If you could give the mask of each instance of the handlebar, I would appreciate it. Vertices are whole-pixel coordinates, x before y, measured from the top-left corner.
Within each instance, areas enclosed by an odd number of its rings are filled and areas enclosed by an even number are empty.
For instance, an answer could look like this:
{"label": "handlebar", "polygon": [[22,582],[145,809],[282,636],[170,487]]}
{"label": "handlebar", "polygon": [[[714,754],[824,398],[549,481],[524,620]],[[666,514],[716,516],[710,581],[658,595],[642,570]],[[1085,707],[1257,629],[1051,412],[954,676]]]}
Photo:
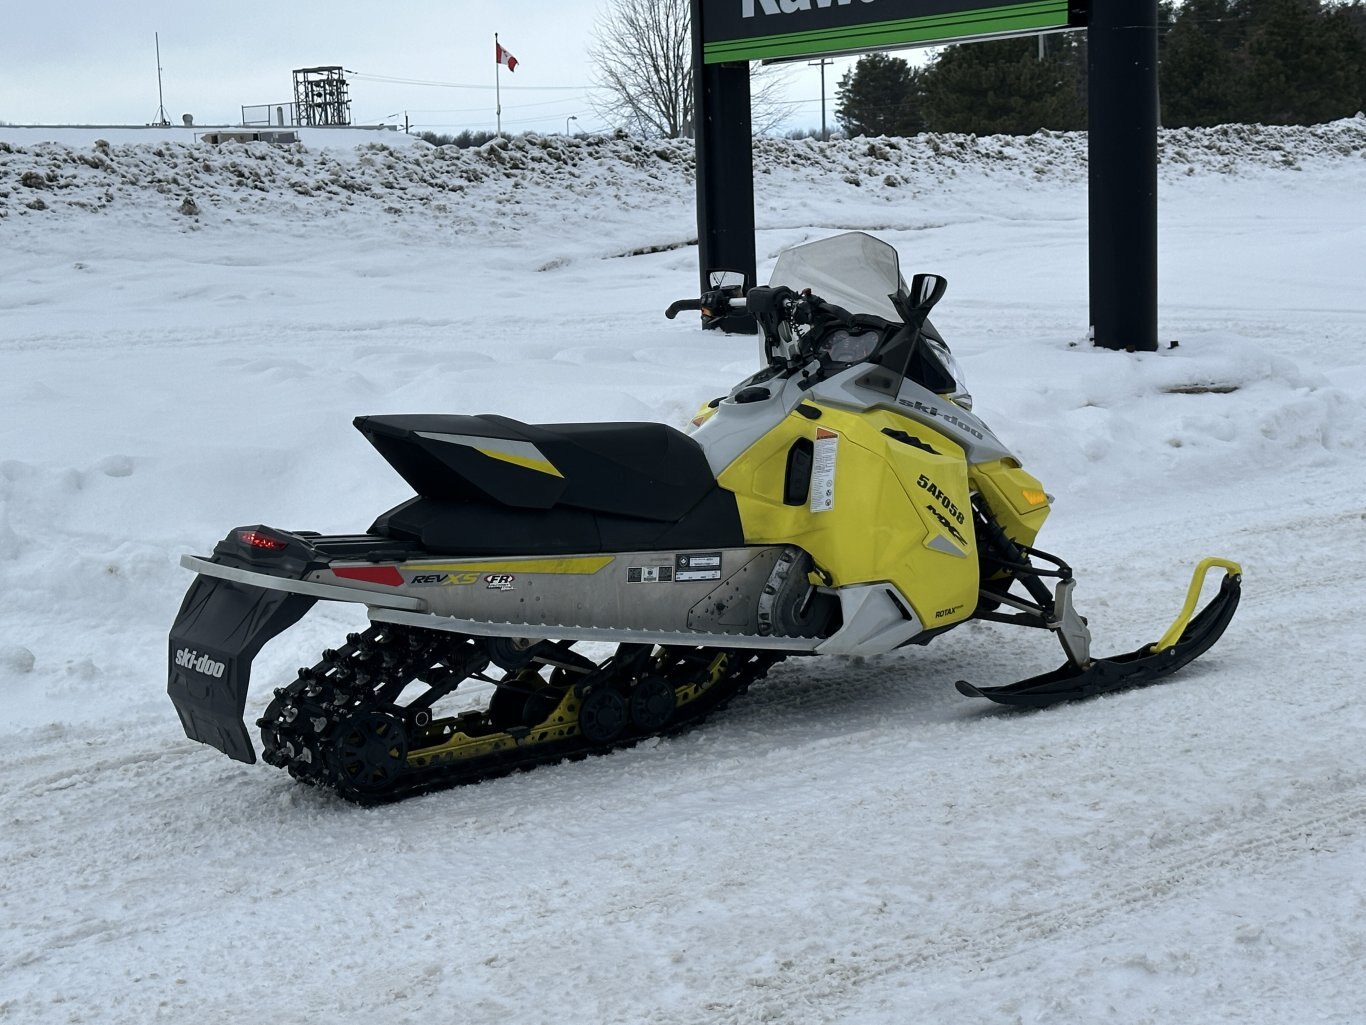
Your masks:
{"label": "handlebar", "polygon": [[746,322],[762,332],[770,349],[776,346],[786,347],[792,342],[791,329],[800,326],[813,326],[823,322],[833,322],[849,328],[885,326],[886,322],[872,315],[854,314],[813,294],[808,288],[798,292],[786,286],[755,286],[744,298],[737,295],[738,289],[716,289],[707,291],[697,298],[675,300],[665,311],[665,317],[672,320],[682,311],[700,311],[704,328],[720,327],[727,330],[746,330],[736,325],[736,321]]}
{"label": "handlebar", "polygon": [[702,303],[700,299],[684,299],[675,301],[666,309],[665,314],[666,318],[671,320],[675,318],[678,313],[687,310],[702,310]]}
{"label": "handlebar", "polygon": [[717,320],[730,314],[746,310],[746,299],[722,289],[706,291],[699,298],[677,300],[666,309],[665,316],[669,319],[673,320],[680,311],[695,310],[702,313],[705,320]]}
{"label": "handlebar", "polygon": [[808,307],[808,320],[814,319],[811,314],[822,314],[849,328],[855,327],[858,322],[858,315],[853,314],[844,308],[828,302],[808,292],[801,297]]}

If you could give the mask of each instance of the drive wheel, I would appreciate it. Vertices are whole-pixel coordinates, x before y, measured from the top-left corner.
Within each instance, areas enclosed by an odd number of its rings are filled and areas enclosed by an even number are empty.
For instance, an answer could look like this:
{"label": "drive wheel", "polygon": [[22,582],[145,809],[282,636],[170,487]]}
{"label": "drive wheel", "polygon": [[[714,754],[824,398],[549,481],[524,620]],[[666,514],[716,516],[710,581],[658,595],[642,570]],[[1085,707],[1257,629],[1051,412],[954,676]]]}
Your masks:
{"label": "drive wheel", "polygon": [[583,700],[579,713],[579,728],[585,739],[594,745],[607,745],[618,739],[624,732],[629,720],[626,699],[620,692],[608,685],[594,690]]}
{"label": "drive wheel", "polygon": [[339,789],[362,795],[380,793],[391,788],[406,766],[407,740],[402,721],[394,715],[372,711],[353,716],[340,726],[334,743]]}
{"label": "drive wheel", "polygon": [[677,703],[675,689],[661,676],[649,676],[641,680],[631,693],[629,704],[630,718],[636,727],[648,733],[653,733],[663,728],[675,711]]}
{"label": "drive wheel", "polygon": [[820,593],[807,579],[813,564],[809,554],[802,552],[785,575],[774,596],[772,604],[772,621],[774,632],[780,636],[801,637],[825,636],[839,607],[838,599],[832,595]]}

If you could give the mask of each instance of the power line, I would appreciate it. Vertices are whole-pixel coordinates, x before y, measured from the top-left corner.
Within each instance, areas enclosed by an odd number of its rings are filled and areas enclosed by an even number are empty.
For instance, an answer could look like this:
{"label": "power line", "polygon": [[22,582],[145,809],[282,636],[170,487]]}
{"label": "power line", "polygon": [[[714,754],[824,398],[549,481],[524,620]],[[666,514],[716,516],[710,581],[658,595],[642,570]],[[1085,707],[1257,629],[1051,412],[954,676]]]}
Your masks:
{"label": "power line", "polygon": [[[562,119],[567,114],[586,109],[589,105],[580,97],[568,97],[561,99],[516,105],[512,110],[529,112],[534,108],[539,110],[534,116],[506,122],[512,124]],[[407,108],[378,117],[367,116],[356,118],[357,123],[366,124],[414,115],[437,114],[484,115],[489,112],[489,107],[482,106],[473,108]],[[449,123],[441,126],[424,123],[423,127],[450,127]],[[553,108],[544,110],[539,108]]]}
{"label": "power line", "polygon": [[[404,108],[407,113],[477,113],[485,111],[486,107],[476,108]],[[518,104],[516,109],[524,109],[549,106],[557,106],[575,102],[573,97],[557,100]]]}
{"label": "power line", "polygon": [[[482,130],[482,123],[462,122],[458,123],[428,123],[416,124],[411,127],[426,129],[440,128],[445,129],[469,129]],[[553,119],[558,124],[558,116],[546,114],[538,117],[515,119],[503,119],[503,125],[514,125],[544,123]]]}
{"label": "power line", "polygon": [[[429,80],[423,80],[363,73],[349,69],[345,72],[357,79],[389,84],[484,90],[494,90],[496,85],[446,82]],[[558,86],[510,86],[504,88],[525,91],[574,91],[583,92],[592,88],[588,85]]]}

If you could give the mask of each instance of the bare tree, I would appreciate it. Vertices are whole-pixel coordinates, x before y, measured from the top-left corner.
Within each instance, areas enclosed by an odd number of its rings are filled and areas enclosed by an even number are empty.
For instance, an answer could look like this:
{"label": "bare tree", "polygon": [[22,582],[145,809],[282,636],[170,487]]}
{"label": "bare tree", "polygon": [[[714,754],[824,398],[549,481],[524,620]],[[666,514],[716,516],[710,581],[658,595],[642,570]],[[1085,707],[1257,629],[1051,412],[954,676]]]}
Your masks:
{"label": "bare tree", "polygon": [[[599,13],[588,55],[596,66],[595,83],[599,88],[594,105],[599,116],[638,135],[673,138],[693,135],[694,105],[690,0],[609,0],[606,9]],[[753,128],[757,134],[773,130],[787,115],[786,105],[778,100],[785,73],[773,67],[760,69],[756,63],[753,68],[751,107]]]}
{"label": "bare tree", "polygon": [[692,135],[693,89],[690,13],[688,0],[612,0],[604,13],[599,13],[589,54],[597,68],[596,83],[601,88],[601,98],[595,105],[600,116],[637,134],[675,138]]}

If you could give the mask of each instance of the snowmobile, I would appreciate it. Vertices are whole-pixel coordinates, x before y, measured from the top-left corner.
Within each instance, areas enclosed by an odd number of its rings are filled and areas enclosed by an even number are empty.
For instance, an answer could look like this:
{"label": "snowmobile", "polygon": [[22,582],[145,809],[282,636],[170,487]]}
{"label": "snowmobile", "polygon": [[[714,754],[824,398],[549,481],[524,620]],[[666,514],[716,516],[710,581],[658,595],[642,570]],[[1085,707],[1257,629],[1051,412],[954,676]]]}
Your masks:
{"label": "snowmobile", "polygon": [[[415,492],[360,534],[336,535],[250,524],[231,530],[208,557],[184,556],[182,564],[197,573],[170,633],[168,690],[187,735],[246,763],[257,757],[243,720],[252,661],[264,644],[298,621],[319,600],[363,603],[370,624],[277,691],[258,723],[265,761],[358,803],[373,803],[611,749],[690,728],[790,656],[880,654],[924,643],[974,618],[1044,629],[1059,638],[1066,660],[1055,672],[998,687],[956,683],[964,695],[1036,707],[1156,682],[1203,653],[1222,635],[1239,602],[1241,569],[1229,560],[1207,559],[1197,567],[1181,614],[1159,641],[1114,658],[1093,657],[1087,622],[1073,607],[1074,574],[1063,561],[1033,546],[1053,499],[976,413],[953,356],[928,316],[947,288],[943,277],[917,273],[907,286],[894,248],[864,233],[849,233],[791,248],[779,257],[768,285],[748,290],[719,287],[667,310],[699,310],[706,325],[749,315],[762,333],[763,367],[700,410],[690,434],[659,423],[527,424],[497,415],[370,415],[353,422]],[[1225,570],[1217,595],[1196,613],[1206,573]]]}

